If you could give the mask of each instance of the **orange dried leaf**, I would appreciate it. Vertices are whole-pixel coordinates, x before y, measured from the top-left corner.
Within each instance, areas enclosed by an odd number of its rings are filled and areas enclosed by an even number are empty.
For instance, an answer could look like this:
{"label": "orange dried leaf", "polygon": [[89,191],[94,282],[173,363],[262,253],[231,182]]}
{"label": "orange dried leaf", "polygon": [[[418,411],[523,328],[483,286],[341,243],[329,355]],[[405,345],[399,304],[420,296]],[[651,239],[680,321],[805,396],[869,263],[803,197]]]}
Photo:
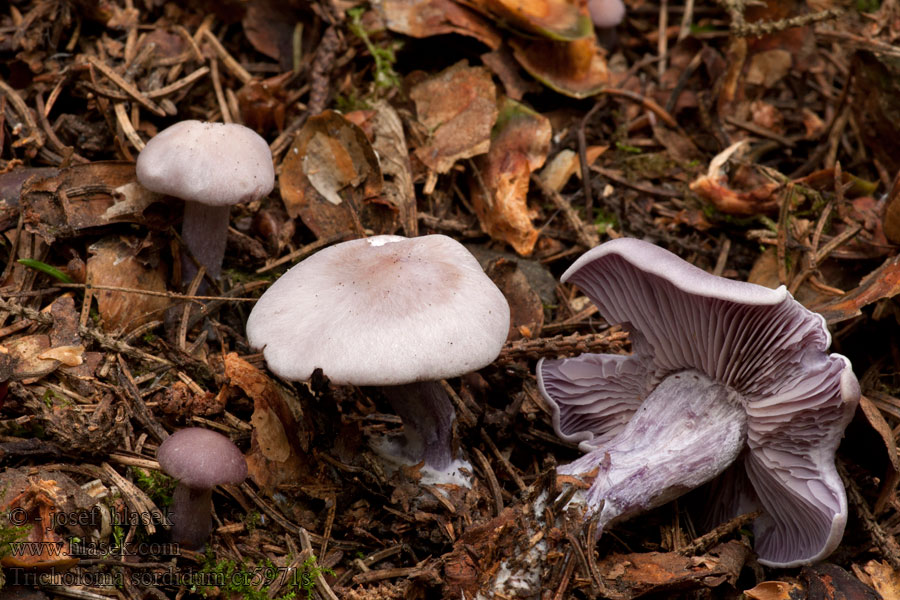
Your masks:
{"label": "orange dried leaf", "polygon": [[726,214],[748,216],[774,211],[778,206],[774,192],[780,185],[774,182],[757,181],[755,186],[745,191],[732,188],[729,184],[729,179],[724,173],[723,167],[733,155],[744,146],[745,141],[739,141],[722,151],[711,160],[707,174],[699,177],[689,185],[690,189],[709,202],[721,212]]}
{"label": "orange dried leaf", "polygon": [[513,49],[516,60],[534,77],[550,88],[564,95],[579,99],[598,94],[609,82],[609,74],[604,51],[598,45],[594,37],[568,42],[563,42],[511,39],[510,44]]}
{"label": "orange dried leaf", "polygon": [[593,37],[593,26],[585,0],[463,0],[466,4],[504,24],[528,34],[535,34],[548,39],[564,41]]}
{"label": "orange dried leaf", "polygon": [[254,411],[251,417],[252,433],[250,450],[246,456],[249,474],[260,487],[270,491],[284,483],[296,483],[309,473],[303,457],[308,449],[309,438],[307,432],[300,426],[279,386],[261,371],[234,353],[225,356],[225,373],[232,385],[241,389],[254,402]]}
{"label": "orange dried leaf", "polygon": [[[868,576],[866,579],[860,578],[866,583],[875,589],[881,596],[883,600],[900,600],[900,573],[892,568],[888,563],[884,561],[870,560],[862,569],[863,573]],[[858,570],[854,565],[854,571]],[[863,574],[857,573],[858,576]]]}
{"label": "orange dried leaf", "polygon": [[532,222],[534,215],[527,205],[527,194],[531,172],[543,165],[548,152],[552,130],[549,120],[528,108],[510,99],[505,99],[495,128],[488,154],[475,162],[479,173],[471,178],[470,187],[473,204],[482,227],[491,237],[507,242],[521,255],[526,256],[532,252],[538,236],[538,232]]}
{"label": "orange dried leaf", "polygon": [[744,595],[752,600],[790,600],[805,596],[805,589],[799,584],[795,582],[777,581],[767,581],[759,584],[753,588],[744,592]]}
{"label": "orange dried leaf", "polygon": [[883,299],[895,297],[900,291],[900,257],[893,256],[863,279],[858,287],[839,298],[833,301],[812,307],[814,311],[823,315],[829,325],[837,323],[860,315],[863,307]]}

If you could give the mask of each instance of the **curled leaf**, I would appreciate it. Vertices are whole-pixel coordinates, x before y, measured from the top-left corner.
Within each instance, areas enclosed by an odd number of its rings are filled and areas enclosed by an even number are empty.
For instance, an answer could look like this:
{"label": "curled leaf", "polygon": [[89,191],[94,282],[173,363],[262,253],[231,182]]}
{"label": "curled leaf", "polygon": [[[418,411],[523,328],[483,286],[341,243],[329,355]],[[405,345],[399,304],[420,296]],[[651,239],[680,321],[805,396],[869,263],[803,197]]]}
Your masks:
{"label": "curled leaf", "polygon": [[538,233],[532,222],[534,215],[527,205],[527,195],[531,172],[543,165],[548,152],[552,130],[549,120],[523,105],[507,98],[503,104],[493,133],[489,152],[475,162],[478,172],[471,178],[470,185],[473,204],[483,229],[491,236],[509,243],[520,255],[526,256],[531,253],[537,240]]}
{"label": "curled leaf", "polygon": [[513,49],[515,58],[528,73],[550,88],[562,94],[575,98],[584,98],[597,94],[609,83],[609,74],[604,52],[598,45],[594,37],[568,42],[523,40],[515,39],[510,40],[510,44]]}

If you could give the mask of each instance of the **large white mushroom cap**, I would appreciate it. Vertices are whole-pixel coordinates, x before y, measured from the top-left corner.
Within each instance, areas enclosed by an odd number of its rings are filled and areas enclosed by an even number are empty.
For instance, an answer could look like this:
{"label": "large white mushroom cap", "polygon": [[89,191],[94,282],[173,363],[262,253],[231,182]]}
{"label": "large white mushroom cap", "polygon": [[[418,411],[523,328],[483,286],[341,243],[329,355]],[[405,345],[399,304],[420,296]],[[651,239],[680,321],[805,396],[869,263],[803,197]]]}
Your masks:
{"label": "large white mushroom cap", "polygon": [[496,359],[507,336],[510,315],[508,303],[502,293],[485,274],[476,259],[459,243],[443,234],[419,237],[379,236],[345,242],[322,250],[289,270],[266,291],[254,307],[247,322],[247,333],[251,346],[262,349],[270,370],[289,380],[307,380],[318,367],[335,383],[358,385],[394,385],[452,377],[482,368]]}
{"label": "large white mushroom cap", "polygon": [[151,191],[213,206],[226,206],[257,199],[271,192],[274,186],[274,171],[271,152],[265,140],[254,131],[242,125],[203,122],[186,119],[163,130],[150,140],[138,156],[136,167],[137,179],[143,186]]}

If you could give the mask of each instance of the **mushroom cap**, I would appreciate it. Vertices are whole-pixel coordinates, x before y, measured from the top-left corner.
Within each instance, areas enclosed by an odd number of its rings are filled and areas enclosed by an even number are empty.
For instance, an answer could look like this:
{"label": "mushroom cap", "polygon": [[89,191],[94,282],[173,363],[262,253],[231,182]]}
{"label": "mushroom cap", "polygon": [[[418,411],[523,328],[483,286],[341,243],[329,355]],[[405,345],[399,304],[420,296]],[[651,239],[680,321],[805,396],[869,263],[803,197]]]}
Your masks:
{"label": "mushroom cap", "polygon": [[570,359],[540,361],[538,368],[539,387],[554,407],[554,424],[559,434],[589,449],[603,446],[631,416],[649,392],[667,374],[693,368],[738,392],[747,413],[748,435],[744,470],[765,513],[756,523],[756,548],[762,563],[790,567],[823,558],[838,545],[847,519],[846,493],[834,466],[834,453],[859,400],[859,386],[849,361],[842,355],[825,353],[831,341],[824,319],[796,302],[783,286],[776,290],[713,276],[661,248],[640,240],[623,238],[599,245],[578,259],[561,279],[577,284],[597,306],[607,322],[623,324],[630,332],[634,353],[628,357],[585,355]]}
{"label": "mushroom cap", "polygon": [[588,5],[592,20],[596,27],[605,28],[610,28],[615,27],[621,23],[624,18],[626,12],[626,8],[622,0],[588,0]]}
{"label": "mushroom cap", "polygon": [[229,438],[217,432],[202,428],[186,428],[178,431],[164,440],[157,450],[157,459],[163,471],[188,487],[198,489],[209,489],[220,484],[236,484],[241,482],[247,477],[247,466],[244,456]]}
{"label": "mushroom cap", "polygon": [[213,206],[225,206],[258,199],[272,191],[274,184],[274,171],[271,152],[265,140],[254,131],[242,125],[204,122],[186,119],[165,129],[152,138],[138,156],[136,167],[137,178],[140,184],[151,191]]}
{"label": "mushroom cap", "polygon": [[358,385],[394,385],[452,377],[479,369],[496,359],[507,336],[510,316],[508,302],[467,249],[448,236],[434,235],[412,238],[384,235],[344,242],[323,250],[297,264],[276,281],[257,302],[247,321],[247,335],[252,347],[263,350],[269,369],[284,378],[298,381],[308,379],[318,367],[335,383]]}

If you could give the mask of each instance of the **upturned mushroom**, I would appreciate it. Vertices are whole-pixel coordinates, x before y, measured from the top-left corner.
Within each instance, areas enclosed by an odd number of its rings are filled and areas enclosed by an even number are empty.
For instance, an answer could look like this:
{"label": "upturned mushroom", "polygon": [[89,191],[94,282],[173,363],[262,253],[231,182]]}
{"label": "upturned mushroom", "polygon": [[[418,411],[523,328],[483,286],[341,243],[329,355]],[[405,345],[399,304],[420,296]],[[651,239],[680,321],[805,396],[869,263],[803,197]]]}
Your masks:
{"label": "upturned mushroom", "polygon": [[458,376],[484,367],[496,358],[508,334],[510,309],[502,293],[485,274],[476,259],[459,243],[443,234],[412,238],[383,235],[336,244],[302,261],[277,280],[257,302],[247,321],[247,335],[252,347],[262,349],[270,370],[291,381],[306,381],[317,367],[335,384],[379,387],[403,421],[406,443],[385,450],[402,463],[415,464],[424,461],[423,474],[436,481],[461,482],[459,467],[468,465],[454,457],[451,447],[454,407],[438,380]]}
{"label": "upturned mushroom", "polygon": [[553,409],[553,425],[561,438],[577,443],[587,454],[558,470],[591,483],[585,495],[588,514],[595,514],[601,528],[662,504],[718,476],[733,463],[727,487],[710,511],[718,514],[759,505],[764,514],[755,521],[756,549],[762,563],[783,568],[820,560],[836,548],[842,536],[848,512],[845,491],[834,464],[834,453],[859,400],[859,385],[847,358],[826,352],[831,340],[823,318],[797,303],[783,286],[775,290],[711,275],[663,249],[642,241],[624,238],[604,243],[581,256],[561,279],[578,285],[610,324],[621,324],[629,331],[634,353],[628,356],[587,354],[574,358],[540,361],[536,370],[541,391]]}
{"label": "upturned mushroom", "polygon": [[[151,191],[183,199],[185,204],[181,235],[186,247],[213,279],[219,277],[226,244],[230,205],[257,200],[272,191],[274,184],[274,169],[270,149],[265,140],[254,131],[242,125],[185,120],[166,128],[150,140],[138,156],[136,170],[138,182]],[[190,259],[182,260],[185,281],[190,281],[197,271]]]}
{"label": "upturned mushroom", "polygon": [[173,541],[189,549],[201,548],[211,533],[211,506],[212,490],[216,485],[241,483],[247,476],[247,466],[243,455],[230,439],[219,433],[201,428],[185,428],[171,435],[157,449],[157,459],[163,471],[178,481],[169,515],[172,526],[170,533]]}

